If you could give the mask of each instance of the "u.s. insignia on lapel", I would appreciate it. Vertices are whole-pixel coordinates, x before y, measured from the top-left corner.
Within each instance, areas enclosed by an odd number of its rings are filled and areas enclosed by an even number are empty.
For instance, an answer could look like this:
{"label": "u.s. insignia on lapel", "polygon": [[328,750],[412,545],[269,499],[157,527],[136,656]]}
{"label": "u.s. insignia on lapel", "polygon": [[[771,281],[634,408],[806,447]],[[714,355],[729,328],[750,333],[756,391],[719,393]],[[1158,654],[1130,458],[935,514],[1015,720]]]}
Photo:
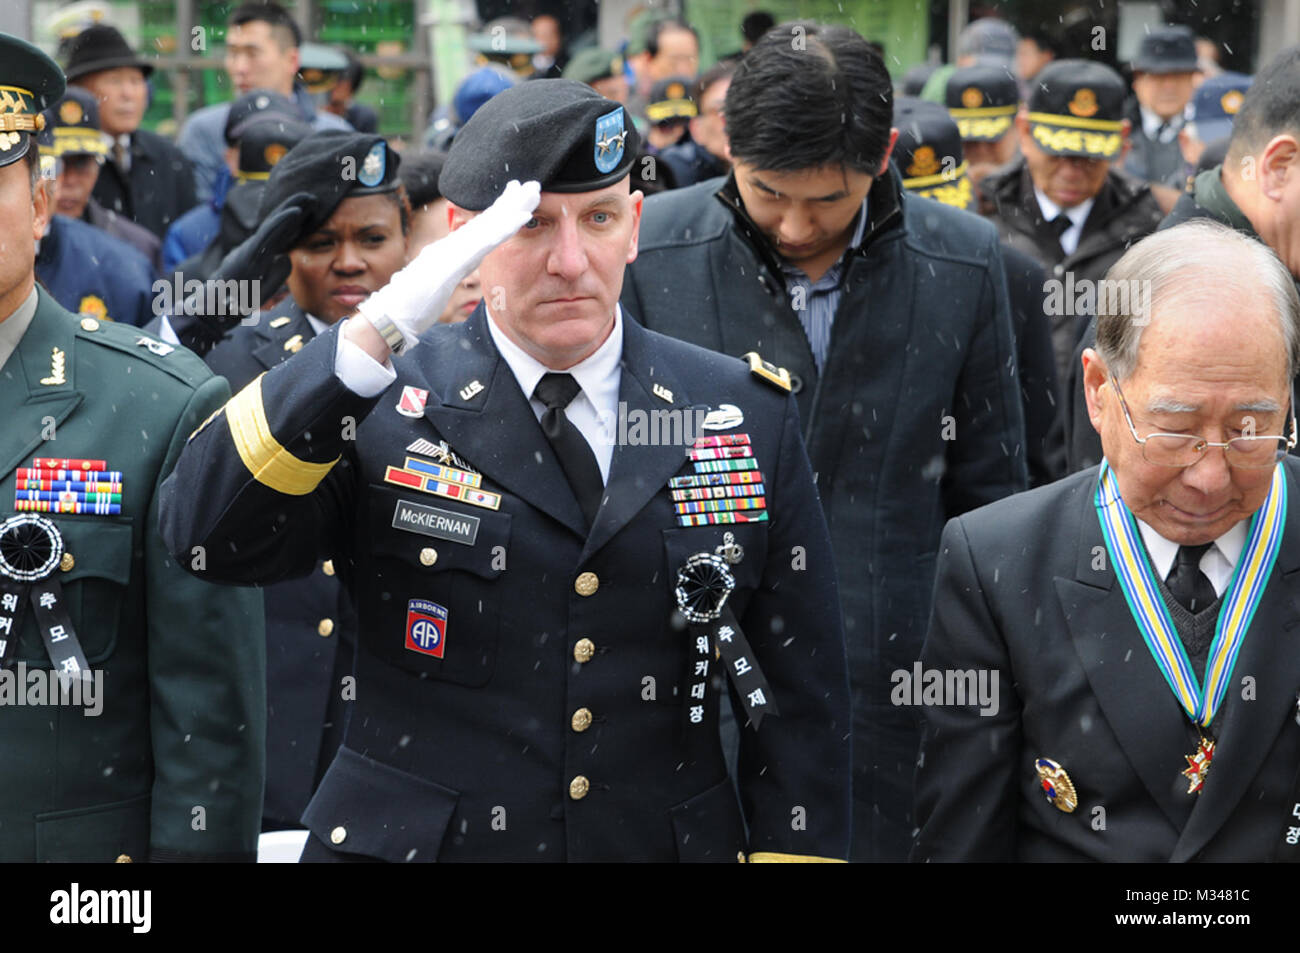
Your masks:
{"label": "u.s. insignia on lapel", "polygon": [[748,433],[699,437],[686,454],[693,464],[694,474],[670,478],[669,484],[678,526],[692,526],[765,521],[769,518],[766,506],[766,492],[762,473],[755,458]]}
{"label": "u.s. insignia on lapel", "polygon": [[294,334],[284,342],[283,349],[292,353],[296,353],[301,350],[304,345],[303,339],[301,334]]}
{"label": "u.s. insignia on lapel", "polygon": [[1044,794],[1048,801],[1064,813],[1072,813],[1078,805],[1077,791],[1065,770],[1059,763],[1047,758],[1038,758],[1035,762],[1035,768]]}
{"label": "u.s. insignia on lapel", "polygon": [[467,401],[483,391],[484,387],[479,380],[475,379],[459,390],[459,395],[461,399]]}
{"label": "u.s. insignia on lapel", "polygon": [[673,392],[661,384],[656,382],[652,386],[652,391],[654,395],[667,402],[671,403],[673,400]]}
{"label": "u.s. insignia on lapel", "polygon": [[400,399],[395,409],[401,414],[413,418],[418,418],[423,416],[429,392],[427,390],[407,385],[403,387]]}
{"label": "u.s. insignia on lapel", "polygon": [[31,467],[19,467],[16,472],[14,509],[19,512],[42,512],[96,515],[119,515],[121,511],[123,472],[109,470],[106,460],[79,458],[38,458],[33,459]]}

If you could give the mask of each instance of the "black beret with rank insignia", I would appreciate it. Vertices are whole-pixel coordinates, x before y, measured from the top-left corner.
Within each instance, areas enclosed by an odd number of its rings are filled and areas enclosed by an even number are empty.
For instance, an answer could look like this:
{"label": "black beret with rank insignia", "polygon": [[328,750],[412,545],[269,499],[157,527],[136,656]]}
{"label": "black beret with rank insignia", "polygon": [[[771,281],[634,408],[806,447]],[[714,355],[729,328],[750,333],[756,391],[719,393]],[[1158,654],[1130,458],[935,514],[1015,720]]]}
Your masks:
{"label": "black beret with rank insignia", "polygon": [[1050,155],[1078,156],[1095,159],[1115,159],[1122,147],[1123,108],[1126,88],[1119,74],[1103,64],[1078,59],[1068,59],[1051,62],[1035,77],[1028,104],[1030,133],[1036,145]]}
{"label": "black beret with rank insignia", "polygon": [[8,165],[24,157],[30,147],[32,134],[41,130],[46,122],[40,114],[63,95],[66,85],[63,73],[54,61],[38,48],[12,35],[0,32],[0,166]]}
{"label": "black beret with rank insignia", "polygon": [[480,211],[492,204],[510,180],[539,181],[543,191],[570,193],[593,191],[609,186],[628,175],[639,146],[639,137],[623,105],[600,96],[592,88],[570,79],[532,80],[497,94],[477,111],[455,137],[438,183],[446,199],[465,210]]}
{"label": "black beret with rank insignia", "polygon": [[397,174],[400,158],[381,136],[338,130],[316,131],[303,139],[274,164],[259,206],[258,219],[267,218],[282,201],[299,192],[308,192],[316,198],[313,210],[304,221],[301,235],[308,235],[322,227],[345,198],[392,192],[400,186]]}

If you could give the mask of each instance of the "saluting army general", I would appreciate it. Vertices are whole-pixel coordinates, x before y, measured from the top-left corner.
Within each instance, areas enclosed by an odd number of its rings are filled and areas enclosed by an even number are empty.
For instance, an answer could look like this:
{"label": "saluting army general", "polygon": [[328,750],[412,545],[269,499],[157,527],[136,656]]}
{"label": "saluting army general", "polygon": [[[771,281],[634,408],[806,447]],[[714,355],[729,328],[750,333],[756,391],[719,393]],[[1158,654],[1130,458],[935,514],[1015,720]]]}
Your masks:
{"label": "saluting army general", "polygon": [[[642,196],[627,184],[638,137],[624,108],[576,82],[540,79],[506,91],[481,108],[458,135],[439,182],[454,209],[454,232],[426,249],[357,310],[244,389],[190,441],[167,488],[161,526],[175,552],[205,547],[208,578],[247,583],[301,576],[329,556],[354,594],[359,618],[354,701],[343,744],[302,818],[310,830],[303,861],[845,859],[849,834],[849,709],[843,638],[831,551],[786,376],[754,355],[747,363],[647,332],[617,306],[624,270],[636,254]],[[487,297],[466,323],[433,327],[457,284],[478,266]],[[717,716],[722,703],[735,704],[743,726],[737,795],[720,747]],[[193,500],[183,490],[201,476],[207,492]]]}
{"label": "saluting army general", "polygon": [[[0,585],[0,861],[253,860],[259,826],[264,754],[264,659],[261,598],[251,590],[223,591],[188,576],[166,552],[157,531],[159,487],[191,431],[226,401],[230,390],[192,355],[130,327],[71,315],[34,283],[34,245],[52,212],[47,185],[37,180],[39,112],[64,93],[64,76],[42,51],[0,33],[0,237]],[[186,498],[200,493],[194,480],[178,488]]]}

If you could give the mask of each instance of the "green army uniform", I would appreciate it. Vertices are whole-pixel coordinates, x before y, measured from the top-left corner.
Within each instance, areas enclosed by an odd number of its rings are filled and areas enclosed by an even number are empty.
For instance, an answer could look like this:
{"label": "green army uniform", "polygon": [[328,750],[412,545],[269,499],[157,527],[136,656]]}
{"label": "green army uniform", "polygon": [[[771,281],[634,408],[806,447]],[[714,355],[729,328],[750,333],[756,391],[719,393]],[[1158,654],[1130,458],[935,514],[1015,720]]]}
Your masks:
{"label": "green army uniform", "polygon": [[[197,357],[133,328],[71,315],[40,287],[0,321],[0,589],[0,759],[0,861],[251,860],[255,857],[264,776],[265,658],[262,597],[257,590],[217,588],[194,579],[167,554],[158,533],[157,494],[189,435],[230,397],[226,381],[211,374]],[[27,92],[20,121],[63,91],[57,67],[35,48],[0,33],[0,83]],[[62,671],[89,670],[94,679],[61,697],[50,674],[70,642],[83,666],[60,664]],[[12,118],[19,140],[0,153],[0,172],[36,146]]]}

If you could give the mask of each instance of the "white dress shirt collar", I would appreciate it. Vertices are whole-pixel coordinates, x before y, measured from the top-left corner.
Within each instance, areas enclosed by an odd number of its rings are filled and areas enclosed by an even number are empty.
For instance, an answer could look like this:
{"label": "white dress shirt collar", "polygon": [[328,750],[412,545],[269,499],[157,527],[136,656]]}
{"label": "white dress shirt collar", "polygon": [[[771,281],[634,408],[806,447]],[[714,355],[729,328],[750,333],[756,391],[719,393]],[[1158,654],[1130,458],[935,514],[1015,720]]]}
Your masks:
{"label": "white dress shirt collar", "polygon": [[1068,255],[1073,254],[1077,249],[1082,233],[1083,227],[1096,200],[1092,197],[1069,209],[1063,209],[1050,199],[1035,184],[1034,193],[1045,221],[1050,222],[1063,212],[1072,224],[1060,237],[1060,243],[1063,251]]}
{"label": "white dress shirt collar", "polygon": [[[1217,595],[1222,596],[1231,580],[1233,571],[1246,542],[1250,520],[1243,519],[1214,541],[1214,545],[1202,556],[1200,567],[1214,586]],[[1138,526],[1150,557],[1153,570],[1162,581],[1167,577],[1174,564],[1179,545],[1161,535],[1147,523],[1135,517]]]}

